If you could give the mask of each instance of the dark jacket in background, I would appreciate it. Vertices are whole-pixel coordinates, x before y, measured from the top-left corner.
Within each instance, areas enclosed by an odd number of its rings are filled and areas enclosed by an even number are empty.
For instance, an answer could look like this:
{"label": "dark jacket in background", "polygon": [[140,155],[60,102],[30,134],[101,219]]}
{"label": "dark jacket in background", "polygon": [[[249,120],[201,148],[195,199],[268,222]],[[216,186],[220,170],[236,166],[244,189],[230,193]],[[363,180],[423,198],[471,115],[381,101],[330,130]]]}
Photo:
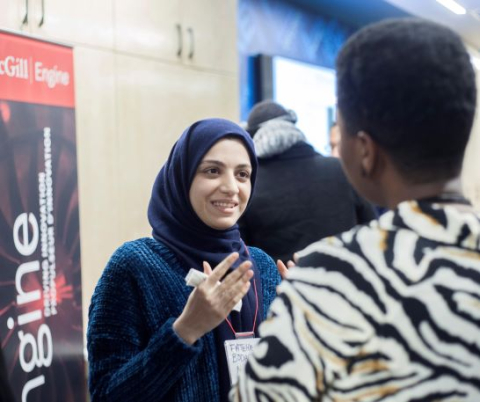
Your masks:
{"label": "dark jacket in background", "polygon": [[304,142],[299,142],[283,153],[267,159],[260,159],[255,190],[251,204],[240,221],[241,235],[247,245],[261,248],[275,259],[286,261],[292,258],[293,253],[320,239],[348,230],[357,224],[365,223],[377,217],[371,205],[359,197],[348,182],[338,159],[323,156],[314,151],[313,147]]}
{"label": "dark jacket in background", "polygon": [[3,356],[1,345],[1,339],[0,341],[0,402],[13,402],[15,401],[12,393],[8,378],[8,374]]}

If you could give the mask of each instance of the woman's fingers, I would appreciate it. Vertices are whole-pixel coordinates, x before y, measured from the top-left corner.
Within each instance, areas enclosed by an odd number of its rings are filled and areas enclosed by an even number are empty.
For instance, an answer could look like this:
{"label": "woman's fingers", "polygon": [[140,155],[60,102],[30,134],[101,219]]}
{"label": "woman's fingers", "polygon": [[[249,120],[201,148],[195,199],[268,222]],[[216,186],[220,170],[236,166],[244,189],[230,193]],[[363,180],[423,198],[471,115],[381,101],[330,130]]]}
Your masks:
{"label": "woman's fingers", "polygon": [[250,287],[250,280],[253,276],[253,272],[250,268],[252,264],[250,261],[246,261],[241,264],[220,283],[218,282],[226,272],[229,267],[238,259],[238,253],[233,253],[224,260],[212,271],[208,263],[203,263],[203,269],[206,274],[210,273],[207,279],[197,287],[189,296],[187,303],[178,319],[174,322],[174,328],[178,335],[188,343],[192,344],[199,338],[219,325],[248,291]]}
{"label": "woman's fingers", "polygon": [[219,295],[223,296],[224,301],[228,299],[234,298],[241,290],[242,286],[246,283],[250,281],[254,274],[252,270],[250,269],[251,265],[251,261],[245,261],[234,271],[228,275],[226,279],[219,285],[215,288],[214,292]]}
{"label": "woman's fingers", "polygon": [[229,312],[240,302],[247,293],[248,292],[251,285],[251,284],[250,280],[242,285],[241,290],[239,293],[237,293],[235,297],[233,297],[229,304],[228,309]]}
{"label": "woman's fingers", "polygon": [[225,308],[227,315],[231,311],[238,302],[243,299],[243,298],[248,291],[251,285],[250,280],[253,276],[253,271],[248,271],[242,278],[233,285],[229,287],[224,286],[224,284],[219,285],[217,290],[219,299],[218,299],[221,304],[221,306]]}
{"label": "woman's fingers", "polygon": [[246,260],[242,263],[225,278],[222,283],[226,286],[229,286],[234,283],[238,281],[245,273],[249,271],[252,265],[251,261]]}
{"label": "woman's fingers", "polygon": [[211,274],[206,281],[210,286],[215,286],[218,281],[224,276],[227,271],[235,261],[239,258],[239,255],[236,251],[228,256],[214,268]]}
{"label": "woman's fingers", "polygon": [[203,265],[204,273],[208,276],[210,276],[212,272],[212,269],[210,265],[207,261],[203,261]]}
{"label": "woman's fingers", "polygon": [[247,261],[240,265],[237,269],[228,275],[227,278],[212,291],[212,296],[216,301],[220,309],[226,309],[227,315],[233,308],[244,296],[247,293],[250,286],[250,281],[254,274],[250,268],[251,266],[251,262]]}
{"label": "woman's fingers", "polygon": [[286,265],[279,259],[278,261],[277,259],[277,268],[279,272],[282,279],[284,279],[286,276],[288,272],[288,269]]}

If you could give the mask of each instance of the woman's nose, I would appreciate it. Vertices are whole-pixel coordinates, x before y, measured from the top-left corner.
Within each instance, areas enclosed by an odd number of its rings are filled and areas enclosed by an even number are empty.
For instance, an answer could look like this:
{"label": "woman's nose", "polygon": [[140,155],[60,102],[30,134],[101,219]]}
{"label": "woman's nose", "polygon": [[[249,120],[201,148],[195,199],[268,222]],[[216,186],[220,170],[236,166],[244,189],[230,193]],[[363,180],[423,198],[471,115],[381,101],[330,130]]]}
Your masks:
{"label": "woman's nose", "polygon": [[234,174],[225,174],[224,177],[222,181],[220,190],[225,193],[230,194],[234,194],[238,193],[239,189],[238,188],[238,184]]}

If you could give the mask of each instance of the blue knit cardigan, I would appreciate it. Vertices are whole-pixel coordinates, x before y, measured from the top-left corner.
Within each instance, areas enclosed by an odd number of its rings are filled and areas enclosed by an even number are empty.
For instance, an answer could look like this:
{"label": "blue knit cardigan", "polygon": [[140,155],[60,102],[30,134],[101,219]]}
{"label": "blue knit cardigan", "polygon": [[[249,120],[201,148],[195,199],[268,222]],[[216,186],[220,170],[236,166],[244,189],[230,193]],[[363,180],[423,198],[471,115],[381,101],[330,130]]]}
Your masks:
{"label": "blue knit cardigan", "polygon": [[[89,369],[89,386],[92,402],[134,401],[139,402],[155,401],[184,402],[197,401],[214,402],[219,400],[218,363],[213,332],[208,333],[191,346],[183,342],[173,330],[173,322],[182,312],[192,288],[185,285],[184,277],[188,270],[166,246],[150,237],[123,244],[112,256],[97,285],[90,305],[87,338]],[[276,294],[276,287],[280,282],[278,271],[272,259],[260,249],[248,248],[261,274],[264,316]]]}

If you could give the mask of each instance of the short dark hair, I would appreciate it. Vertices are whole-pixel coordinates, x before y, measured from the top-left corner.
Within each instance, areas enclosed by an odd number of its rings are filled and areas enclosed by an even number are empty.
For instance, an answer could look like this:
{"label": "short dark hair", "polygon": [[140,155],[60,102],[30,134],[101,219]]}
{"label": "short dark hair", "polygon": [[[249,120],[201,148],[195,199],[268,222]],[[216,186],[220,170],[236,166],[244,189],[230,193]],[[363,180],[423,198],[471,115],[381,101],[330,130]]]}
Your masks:
{"label": "short dark hair", "polygon": [[270,120],[283,116],[285,116],[285,119],[293,123],[297,122],[296,121],[296,116],[293,116],[292,113],[281,105],[277,103],[272,100],[264,100],[254,105],[248,117],[247,126],[246,131],[253,137],[256,133],[262,124]]}
{"label": "short dark hair", "polygon": [[340,52],[336,62],[338,107],[345,123],[347,134],[354,135],[363,129],[388,153],[399,170],[409,180],[419,182],[449,179],[459,174],[474,118],[476,101],[475,73],[469,56],[459,36],[449,29],[438,24],[418,19],[406,18],[385,21],[368,26],[355,33],[346,43]]}

